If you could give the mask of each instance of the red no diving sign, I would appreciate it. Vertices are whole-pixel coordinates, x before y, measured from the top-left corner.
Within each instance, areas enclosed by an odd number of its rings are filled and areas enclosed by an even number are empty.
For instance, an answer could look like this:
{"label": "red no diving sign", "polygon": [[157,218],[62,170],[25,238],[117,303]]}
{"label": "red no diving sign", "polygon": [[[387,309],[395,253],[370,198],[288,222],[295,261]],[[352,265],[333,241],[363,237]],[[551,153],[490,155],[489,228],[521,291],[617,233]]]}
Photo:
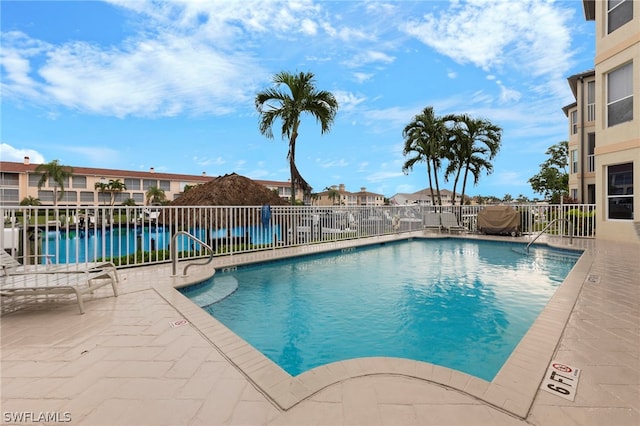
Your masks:
{"label": "red no diving sign", "polygon": [[544,379],[542,383],[541,388],[551,393],[574,402],[574,400],[580,374],[580,369],[556,361],[552,361],[547,371]]}

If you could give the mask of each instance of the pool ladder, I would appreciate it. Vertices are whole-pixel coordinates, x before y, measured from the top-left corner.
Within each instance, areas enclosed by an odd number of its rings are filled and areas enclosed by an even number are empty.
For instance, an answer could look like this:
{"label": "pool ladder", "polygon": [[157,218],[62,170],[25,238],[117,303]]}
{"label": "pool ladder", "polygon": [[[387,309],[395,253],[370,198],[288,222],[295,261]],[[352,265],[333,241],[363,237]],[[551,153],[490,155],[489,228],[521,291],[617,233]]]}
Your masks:
{"label": "pool ladder", "polygon": [[570,240],[569,244],[571,245],[573,241],[573,225],[571,221],[567,219],[561,218],[557,218],[549,222],[541,232],[533,238],[533,240],[528,243],[526,247],[526,251],[528,254],[529,250],[529,247],[548,229],[555,223],[559,221],[562,221],[567,222],[569,231]]}
{"label": "pool ladder", "polygon": [[171,249],[172,271],[172,276],[177,276],[177,262],[178,258],[177,253],[177,246],[176,242],[177,236],[181,235],[185,236],[206,248],[209,252],[209,257],[204,263],[196,262],[191,262],[185,266],[183,272],[182,277],[186,277],[188,268],[194,265],[206,265],[212,262],[214,254],[213,250],[210,246],[191,234],[185,231],[178,231],[172,236],[171,241]]}

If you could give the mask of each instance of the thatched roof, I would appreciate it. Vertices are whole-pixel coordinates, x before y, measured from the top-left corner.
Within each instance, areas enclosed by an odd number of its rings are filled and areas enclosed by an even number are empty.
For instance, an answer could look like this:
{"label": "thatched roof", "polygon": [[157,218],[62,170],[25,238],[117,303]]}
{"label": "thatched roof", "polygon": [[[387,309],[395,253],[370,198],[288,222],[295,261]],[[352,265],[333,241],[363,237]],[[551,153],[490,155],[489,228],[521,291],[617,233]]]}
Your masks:
{"label": "thatched roof", "polygon": [[170,203],[171,206],[260,206],[265,204],[276,205],[285,205],[288,203],[279,197],[276,193],[264,186],[246,177],[233,173],[218,177],[211,181],[197,186],[191,189]]}

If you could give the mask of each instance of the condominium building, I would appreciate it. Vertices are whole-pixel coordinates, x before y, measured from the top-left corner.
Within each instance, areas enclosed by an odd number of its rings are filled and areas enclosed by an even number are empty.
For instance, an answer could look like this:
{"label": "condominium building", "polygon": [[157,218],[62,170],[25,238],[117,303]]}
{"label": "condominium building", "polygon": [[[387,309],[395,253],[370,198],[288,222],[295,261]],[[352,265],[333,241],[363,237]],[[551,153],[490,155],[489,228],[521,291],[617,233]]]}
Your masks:
{"label": "condominium building", "polygon": [[[42,205],[77,206],[89,206],[114,204],[119,205],[132,198],[138,206],[147,203],[146,194],[150,188],[155,187],[163,191],[166,199],[170,201],[181,195],[187,185],[193,186],[207,182],[215,178],[205,174],[197,175],[176,174],[157,172],[152,168],[147,172],[70,166],[74,172],[64,183],[64,192],[58,202],[54,204],[54,196],[56,188],[56,182],[48,180],[42,187],[38,187],[41,175],[35,171],[38,165],[30,162],[29,157],[25,157],[23,162],[0,162],[0,206],[17,206],[23,199],[31,197],[39,200]],[[277,192],[283,199],[290,199],[291,190],[289,182],[267,181],[256,181]],[[113,201],[110,192],[101,191],[98,184],[118,180],[127,188],[113,193]],[[302,199],[302,193],[298,193],[297,199]]]}
{"label": "condominium building", "polygon": [[324,191],[316,194],[315,198],[312,201],[314,205],[325,206],[337,205],[352,206],[362,205],[365,206],[377,206],[384,205],[384,195],[370,192],[367,191],[365,187],[361,187],[360,192],[347,192],[344,184],[338,184],[340,185],[335,185]]}
{"label": "condominium building", "polygon": [[[431,188],[426,188],[413,193],[398,193],[390,198],[391,204],[396,205],[408,205],[412,204],[425,205],[432,205]],[[446,189],[440,189],[440,198],[443,205],[453,205],[453,192]],[[455,205],[461,205],[462,197],[460,193],[456,193],[455,198]],[[437,200],[437,193],[435,189],[433,189],[434,196]],[[465,196],[467,200],[469,199]]]}
{"label": "condominium building", "polygon": [[569,120],[568,152],[569,156],[569,194],[571,198],[582,204],[595,204],[596,191],[595,158],[596,130],[595,123],[596,112],[595,90],[595,70],[590,70],[570,77],[568,82],[576,101],[562,109]]}
{"label": "condominium building", "polygon": [[[596,29],[594,82],[595,118],[592,128],[589,119],[589,72],[576,76],[576,107],[568,109],[571,133],[575,128],[570,124],[575,116],[577,136],[573,137],[571,146],[576,153],[573,158],[570,150],[570,164],[577,160],[573,183],[579,199],[589,202],[589,132],[594,133],[594,170],[595,200],[597,213],[596,226],[596,238],[624,241],[640,241],[640,195],[634,189],[640,187],[640,2],[633,0],[582,0],[586,19],[595,21]],[[580,122],[581,106],[586,101],[586,115]],[[586,168],[580,169],[580,162],[584,160]],[[581,97],[584,83],[586,98]],[[586,134],[586,139],[579,138],[581,133]]]}

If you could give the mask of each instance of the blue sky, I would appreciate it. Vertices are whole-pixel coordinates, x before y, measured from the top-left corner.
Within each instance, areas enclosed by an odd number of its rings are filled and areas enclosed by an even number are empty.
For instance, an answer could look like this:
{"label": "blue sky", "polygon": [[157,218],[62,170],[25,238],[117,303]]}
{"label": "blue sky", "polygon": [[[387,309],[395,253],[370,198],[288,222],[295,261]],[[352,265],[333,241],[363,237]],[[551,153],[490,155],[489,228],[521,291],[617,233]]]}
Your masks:
{"label": "blue sky", "polygon": [[[317,89],[332,91],[341,105],[330,133],[323,135],[312,117],[304,117],[297,145],[297,166],[316,193],[328,186],[343,183],[349,191],[367,190],[388,196],[427,188],[426,166],[419,164],[409,175],[402,174],[402,128],[426,106],[433,106],[436,114],[463,113],[488,120],[503,128],[502,150],[494,161],[494,172],[466,190],[468,195],[535,196],[527,180],[538,172],[548,147],[567,138],[568,124],[561,108],[574,101],[566,77],[593,68],[595,24],[584,19],[581,1],[275,1],[269,0],[229,1],[17,1],[1,1],[1,160],[21,161],[26,154],[35,163],[59,160],[64,165],[168,172],[216,176],[233,172],[255,179],[288,180],[287,144],[281,137],[277,123],[272,141],[260,135],[254,101],[256,93],[271,86],[272,75],[281,71],[315,73]],[[452,182],[440,185],[452,190]]]}

